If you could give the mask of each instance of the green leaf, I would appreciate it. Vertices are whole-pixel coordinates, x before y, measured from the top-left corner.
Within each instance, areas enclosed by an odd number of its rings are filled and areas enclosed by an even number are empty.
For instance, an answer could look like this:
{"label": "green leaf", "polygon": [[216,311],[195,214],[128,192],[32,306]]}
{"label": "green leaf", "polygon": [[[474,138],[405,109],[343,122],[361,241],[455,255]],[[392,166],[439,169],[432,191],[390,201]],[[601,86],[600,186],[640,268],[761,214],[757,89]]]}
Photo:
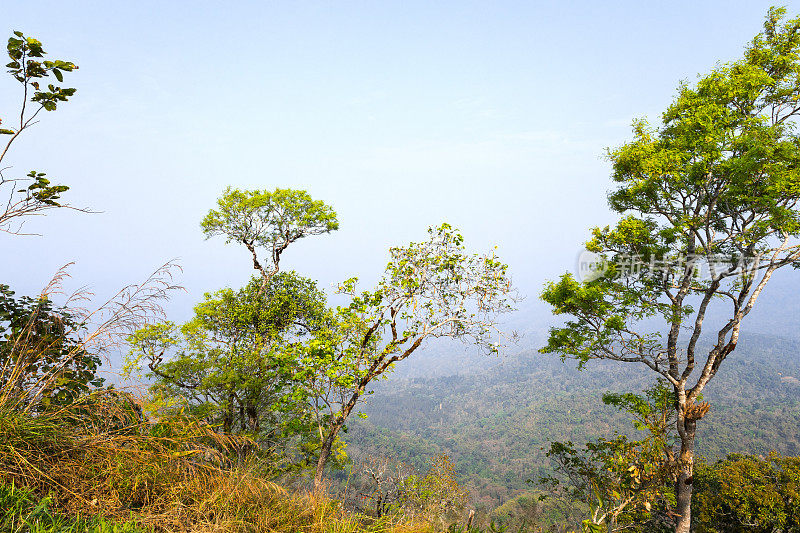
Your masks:
{"label": "green leaf", "polygon": [[0,134],[5,135],[13,135],[15,132],[13,130],[7,129],[0,129]]}
{"label": "green leaf", "polygon": [[54,75],[59,82],[63,82],[63,74],[57,69],[55,69],[52,71]]}

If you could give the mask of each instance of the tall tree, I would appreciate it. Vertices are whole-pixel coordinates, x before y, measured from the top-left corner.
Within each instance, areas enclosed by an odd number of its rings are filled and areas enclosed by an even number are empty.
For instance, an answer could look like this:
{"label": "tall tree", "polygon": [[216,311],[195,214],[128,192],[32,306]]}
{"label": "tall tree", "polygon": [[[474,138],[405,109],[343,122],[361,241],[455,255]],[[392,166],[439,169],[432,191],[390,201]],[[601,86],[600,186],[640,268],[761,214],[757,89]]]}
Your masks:
{"label": "tall tree", "polygon": [[[227,242],[236,242],[245,246],[251,253],[254,267],[262,276],[264,285],[278,272],[281,256],[289,245],[304,237],[328,233],[338,229],[338,221],[334,210],[322,202],[313,200],[306,191],[278,188],[271,192],[264,190],[243,191],[228,187],[218,202],[218,209],[210,210],[200,225],[207,238],[219,235],[225,236]],[[267,252],[267,262],[260,261],[258,248],[265,248]]]}
{"label": "tall tree", "polygon": [[[800,218],[797,207],[800,196],[800,138],[795,129],[800,106],[800,19],[784,20],[785,10],[772,8],[767,15],[763,30],[746,48],[743,59],[716,68],[693,84],[681,83],[676,100],[667,108],[657,129],[642,120],[634,122],[634,140],[609,153],[617,188],[609,196],[610,207],[623,216],[614,228],[595,229],[587,248],[607,261],[603,276],[580,282],[568,274],[546,286],[542,296],[557,313],[573,317],[565,325],[552,328],[544,352],[582,360],[608,359],[639,364],[667,379],[675,391],[676,426],[679,437],[676,532],[690,532],[695,440],[698,424],[710,407],[699,400],[701,393],[736,346],[742,325],[774,272],[800,260]],[[722,320],[711,320],[711,308],[717,308]],[[707,350],[700,336],[710,332]]]}
{"label": "tall tree", "polygon": [[[304,335],[318,331],[330,318],[324,295],[313,282],[294,273],[279,273],[282,254],[293,243],[307,236],[328,233],[339,228],[336,214],[330,206],[312,199],[306,191],[286,189],[244,191],[228,187],[200,224],[206,237],[221,235],[229,242],[241,243],[251,252],[254,268],[261,274],[240,291],[225,289],[205,296],[205,300],[196,306],[194,319],[180,327],[170,322],[148,325],[130,337],[131,348],[127,370],[138,369],[143,361],[157,381],[154,389],[181,400],[199,415],[219,424],[224,432],[241,431],[255,436],[264,448],[281,451],[284,459],[292,455],[301,462],[308,459],[320,447],[307,428],[312,427],[306,395],[293,394],[293,376],[298,372],[295,345]],[[266,261],[260,257],[266,248]]]}
{"label": "tall tree", "polygon": [[304,345],[300,374],[297,379],[313,402],[322,443],[315,475],[315,489],[321,487],[325,466],[331,454],[332,447],[345,424],[374,381],[382,377],[397,363],[406,359],[432,339],[445,338],[474,343],[479,350],[496,353],[503,341],[498,325],[500,315],[513,309],[516,295],[506,266],[493,254],[465,254],[462,236],[448,224],[429,229],[429,240],[390,249],[390,261],[375,289],[357,292],[355,278],[345,281],[338,289],[351,297],[350,305],[338,309],[335,326]]}

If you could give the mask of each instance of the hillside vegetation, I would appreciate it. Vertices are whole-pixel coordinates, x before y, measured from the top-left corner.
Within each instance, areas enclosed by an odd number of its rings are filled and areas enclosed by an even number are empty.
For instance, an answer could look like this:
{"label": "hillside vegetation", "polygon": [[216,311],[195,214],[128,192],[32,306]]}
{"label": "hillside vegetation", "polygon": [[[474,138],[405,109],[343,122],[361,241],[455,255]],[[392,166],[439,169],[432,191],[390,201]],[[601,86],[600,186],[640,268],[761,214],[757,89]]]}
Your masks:
{"label": "hillside vegetation", "polygon": [[[635,119],[632,141],[608,151],[615,188],[607,197],[617,223],[592,229],[578,271],[544,283],[540,297],[560,319],[524,328],[543,335],[520,353],[519,336],[508,328],[523,298],[495,248],[475,253],[460,230],[445,221],[429,227],[418,240],[389,247],[385,267],[366,284],[351,276],[327,291],[300,272],[285,269],[285,254],[305,238],[322,239],[340,229],[334,208],[301,188],[225,189],[200,221],[199,236],[222,239],[246,255],[240,269],[253,275],[244,285],[199,294],[189,317],[179,322],[166,315],[165,303],[180,287],[178,264],[168,261],[140,283],[126,285],[102,304],[84,289],[68,295],[70,264],[59,270],[37,295],[19,295],[12,284],[0,283],[0,528],[15,533],[95,532],[434,533],[646,533],[800,533],[800,340],[742,328],[773,274],[800,267],[800,18],[787,20],[784,9],[773,8],[740,59],[716,68],[693,84],[683,83],[657,125]],[[47,58],[41,41],[15,30],[8,41],[8,73],[19,94],[19,109],[0,131],[6,142],[0,153],[0,234],[11,239],[31,216],[67,209],[68,186],[54,183],[37,169],[20,176],[6,160],[17,140],[43,117],[72,101],[78,90],[61,84],[79,68],[73,62]],[[466,372],[416,378],[394,372],[436,349],[446,369],[485,357]],[[142,386],[128,390],[107,383],[101,374],[110,354],[124,353],[123,376]]]}
{"label": "hillside vegetation", "polygon": [[[580,372],[574,364],[531,352],[503,360],[495,360],[495,366],[477,375],[468,374],[434,378],[393,379],[382,384],[365,408],[369,418],[352,426],[347,439],[351,447],[367,453],[384,453],[421,467],[428,456],[446,452],[455,463],[461,481],[477,501],[490,509],[525,491],[538,488],[526,480],[535,480],[549,471],[551,464],[544,454],[551,441],[564,440],[581,443],[619,431],[635,434],[622,413],[600,401],[603,393],[645,389],[649,385],[644,378],[634,379],[618,364],[593,365]],[[751,334],[744,336],[726,371],[708,389],[705,396],[712,404],[707,427],[698,444],[699,453],[708,461],[717,461],[732,453],[766,455],[773,451],[783,455],[800,455],[800,371],[800,341]]]}

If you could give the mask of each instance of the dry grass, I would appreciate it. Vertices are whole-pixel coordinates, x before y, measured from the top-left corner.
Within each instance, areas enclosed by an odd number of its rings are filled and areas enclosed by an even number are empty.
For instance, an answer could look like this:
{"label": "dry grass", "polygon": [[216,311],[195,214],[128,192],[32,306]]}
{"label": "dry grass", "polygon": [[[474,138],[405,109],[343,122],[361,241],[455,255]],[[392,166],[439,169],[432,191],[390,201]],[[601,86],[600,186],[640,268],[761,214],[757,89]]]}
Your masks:
{"label": "dry grass", "polygon": [[[54,412],[35,415],[0,408],[0,483],[32,488],[41,497],[49,495],[55,508],[69,515],[100,516],[122,522],[133,520],[139,525],[158,531],[228,531],[336,533],[428,531],[427,525],[409,523],[393,524],[390,517],[376,523],[368,523],[368,518],[345,512],[337,501],[320,494],[291,494],[258,474],[255,465],[234,466],[237,448],[247,444],[240,439],[219,435],[208,426],[189,419],[177,419],[150,424],[141,421],[131,424],[121,423],[134,412],[128,407],[129,397],[106,393],[93,395],[89,401]],[[118,405],[116,415],[111,404]]]}

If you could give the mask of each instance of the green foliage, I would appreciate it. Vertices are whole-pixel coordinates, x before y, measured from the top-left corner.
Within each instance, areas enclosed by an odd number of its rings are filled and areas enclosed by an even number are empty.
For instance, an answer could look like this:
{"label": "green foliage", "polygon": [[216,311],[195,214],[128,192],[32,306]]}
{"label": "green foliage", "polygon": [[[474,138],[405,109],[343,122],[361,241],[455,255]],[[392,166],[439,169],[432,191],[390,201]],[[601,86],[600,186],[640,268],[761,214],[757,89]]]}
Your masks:
{"label": "green foliage", "polygon": [[[364,409],[370,418],[351,422],[346,438],[349,454],[389,454],[423,472],[423,458],[442,453],[448,454],[457,468],[459,483],[470,491],[472,504],[492,510],[531,488],[524,481],[552,475],[552,462],[544,456],[552,441],[572,441],[579,450],[584,443],[601,437],[610,439],[616,429],[635,441],[647,434],[630,425],[635,418],[602,403],[603,391],[644,390],[648,385],[647,375],[632,375],[627,365],[599,361],[578,372],[573,363],[563,364],[556,358],[544,358],[528,352],[501,361],[492,359],[470,360],[468,374],[434,376],[452,372],[453,357],[433,357],[428,361],[420,360],[412,376],[394,374],[390,380],[378,384]],[[799,387],[792,376],[800,377],[800,362],[795,355],[800,348],[798,341],[762,335],[744,334],[726,369],[704,390],[704,396],[715,408],[705,419],[704,430],[697,442],[697,453],[714,462],[733,452],[767,456],[771,449],[788,456],[800,455],[800,414]],[[543,502],[543,523],[580,524],[576,518],[589,516],[590,509],[574,501],[562,502],[550,497]],[[474,368],[483,363],[485,370]]]}
{"label": "green foliage", "polygon": [[350,305],[337,309],[334,326],[302,347],[305,352],[301,366],[305,370],[297,382],[305,387],[319,408],[316,414],[320,430],[325,436],[315,482],[319,486],[326,457],[326,450],[375,380],[381,379],[399,362],[409,357],[425,342],[437,338],[450,338],[472,343],[480,350],[494,354],[501,347],[503,339],[497,325],[499,315],[512,310],[516,295],[505,265],[493,254],[467,254],[460,233],[448,224],[428,229],[429,240],[390,249],[390,260],[375,289],[358,292],[356,277],[339,285],[339,292],[351,296]]}
{"label": "green foliage", "polygon": [[583,449],[576,448],[572,442],[553,442],[547,454],[553,461],[558,475],[542,478],[541,483],[551,486],[556,493],[561,489],[570,498],[588,503],[592,510],[590,518],[584,521],[585,531],[614,531],[618,528],[635,526],[654,531],[658,529],[656,510],[669,511],[675,498],[664,488],[672,482],[675,465],[671,449],[675,436],[671,431],[674,396],[671,390],[661,381],[641,395],[630,394],[604,394],[603,402],[626,412],[633,420],[634,427],[645,434],[640,440],[632,440],[625,435],[618,435],[610,439],[602,438],[587,443]]}
{"label": "green foliage", "polygon": [[[516,497],[507,501],[492,511],[491,516],[492,523],[496,523],[507,528],[508,531],[526,531],[526,525],[532,528],[542,523],[545,518],[544,514],[546,506],[545,500],[539,495],[530,492],[526,492]],[[563,521],[560,525],[565,525],[567,521]]]}
{"label": "green foliage", "polygon": [[[205,236],[225,235],[226,241],[242,243],[251,252],[254,266],[262,275],[240,291],[228,289],[217,291],[195,307],[195,319],[178,328],[173,322],[147,326],[129,338],[133,348],[127,370],[137,368],[143,359],[157,380],[154,390],[159,398],[178,398],[178,403],[227,432],[238,431],[253,435],[278,463],[293,468],[305,464],[320,449],[319,434],[313,424],[325,423],[326,415],[311,416],[313,403],[308,389],[300,382],[312,367],[319,371],[319,361],[303,356],[308,351],[299,347],[309,333],[314,337],[310,351],[315,353],[332,338],[332,313],[327,308],[324,295],[313,282],[292,273],[278,274],[281,255],[290,244],[306,236],[331,232],[339,228],[335,212],[321,201],[313,201],[306,191],[286,189],[271,191],[244,191],[228,188],[218,202],[218,209],[210,211],[201,223]],[[267,248],[269,259],[267,269],[259,261],[257,248]]]}
{"label": "green foliage", "polygon": [[700,464],[696,471],[696,490],[695,515],[698,525],[698,531],[705,533],[719,532],[734,533],[746,532],[763,533],[779,531],[790,533],[800,531],[800,457],[781,457],[771,453],[767,458],[741,455],[733,455],[712,465]]}
{"label": "green foliage", "polygon": [[[41,42],[34,38],[25,36],[22,32],[16,31],[8,40],[7,51],[10,61],[6,66],[10,75],[22,85],[22,100],[18,123],[11,127],[0,127],[0,136],[8,136],[5,146],[0,151],[0,164],[4,160],[12,144],[23,131],[34,124],[37,116],[42,110],[55,111],[59,102],[67,102],[77,91],[73,88],[64,88],[49,83],[46,88],[41,88],[40,81],[52,74],[59,83],[63,82],[64,72],[71,72],[79,67],[71,62],[60,60],[43,60],[45,53]],[[43,172],[31,171],[23,178],[8,178],[3,175],[4,168],[0,173],[0,191],[7,189],[9,199],[0,215],[0,230],[12,233],[21,233],[22,217],[49,209],[64,206],[59,201],[62,193],[69,189],[65,185],[52,185]],[[23,182],[31,182],[29,186],[17,189]],[[35,104],[32,110],[30,104]]]}
{"label": "green foliage", "polygon": [[[207,239],[217,235],[225,236],[227,243],[236,242],[244,245],[251,252],[254,266],[267,279],[278,272],[281,255],[289,245],[306,236],[322,234],[337,230],[339,225],[336,214],[333,209],[322,202],[313,200],[306,191],[278,188],[271,192],[264,190],[243,191],[228,187],[218,202],[218,208],[209,212],[200,224]],[[264,248],[268,251],[269,268],[264,267],[258,259],[257,248]]]}
{"label": "green foliage", "polygon": [[[754,38],[740,60],[715,68],[692,85],[684,82],[656,128],[642,118],[633,123],[633,140],[608,153],[617,187],[609,195],[609,206],[622,217],[614,227],[594,228],[587,248],[608,263],[603,276],[578,283],[569,273],[546,285],[541,297],[553,307],[554,313],[572,317],[562,325],[553,327],[543,353],[555,353],[581,361],[603,359],[639,363],[667,380],[675,390],[677,427],[681,440],[676,531],[689,532],[694,448],[697,421],[708,413],[710,405],[698,403],[702,391],[737,344],[743,322],[774,272],[800,260],[800,135],[795,124],[800,113],[800,19],[784,20],[785,9],[771,8],[761,33]],[[715,337],[709,350],[699,350],[698,343],[704,333]],[[722,313],[721,323],[706,319],[710,309]]]}
{"label": "green foliage", "polygon": [[[664,114],[661,127],[656,130],[641,119],[633,124],[634,141],[609,152],[618,188],[609,195],[609,204],[624,217],[614,228],[595,228],[587,248],[607,258],[610,273],[595,281],[580,284],[568,274],[546,286],[542,296],[557,314],[571,315],[576,319],[553,329],[545,351],[580,359],[605,358],[644,363],[682,389],[695,366],[695,349],[708,306],[722,297],[733,306],[729,324],[720,331],[720,339],[710,352],[701,383],[709,380],[736,341],[740,325],[774,270],[793,263],[800,255],[800,248],[789,239],[800,235],[800,215],[796,207],[800,194],[800,138],[795,130],[800,70],[800,20],[781,21],[785,10],[771,9],[763,32],[752,41],[743,59],[716,69],[693,85],[681,84],[678,96]],[[676,348],[679,325],[688,319],[693,323],[686,364],[679,371]],[[670,332],[666,335],[637,330],[637,321],[656,316],[663,318]],[[711,269],[707,278],[696,276],[701,261]],[[702,384],[689,393],[691,401],[702,390]]]}
{"label": "green foliage", "polygon": [[7,285],[0,284],[0,397],[7,401],[12,401],[19,407],[26,407],[38,410],[70,404],[89,391],[91,387],[100,387],[104,381],[96,374],[101,363],[99,356],[87,351],[82,336],[85,328],[73,318],[68,310],[54,308],[52,302],[47,298],[16,297]]}
{"label": "green foliage", "polygon": [[20,31],[15,31],[13,36],[9,38],[7,47],[8,55],[11,60],[6,66],[13,77],[27,88],[29,84],[34,90],[30,101],[39,103],[47,112],[55,110],[58,102],[66,102],[77,90],[73,88],[62,88],[49,84],[46,91],[41,89],[38,81],[52,74],[59,82],[63,82],[63,72],[71,72],[78,67],[71,62],[60,60],[48,61],[43,59],[45,53],[41,42],[34,38],[24,36]]}
{"label": "green foliage", "polygon": [[50,185],[50,181],[45,178],[45,174],[40,172],[32,171],[26,176],[34,182],[25,189],[18,191],[26,194],[33,201],[52,207],[59,207],[60,194],[69,189],[69,187],[61,185]]}
{"label": "green foliage", "polygon": [[468,499],[468,494],[458,483],[454,467],[447,455],[440,455],[432,458],[427,473],[420,476],[412,475],[404,480],[402,493],[400,499],[403,506],[432,520],[438,520],[446,522],[452,520],[462,512]]}
{"label": "green foliage", "polygon": [[448,533],[523,533],[525,530],[523,525],[518,528],[520,529],[509,529],[509,526],[505,524],[497,524],[492,520],[486,529],[485,529],[477,525],[460,525],[456,523],[450,525],[447,530]]}
{"label": "green foliage", "polygon": [[38,499],[30,488],[24,488],[16,487],[12,484],[0,484],[0,530],[12,533],[146,533],[152,529],[138,526],[135,521],[120,522],[107,520],[101,517],[66,516],[51,509],[53,499],[49,497]]}
{"label": "green foliage", "polygon": [[136,332],[129,340],[132,348],[127,367],[129,371],[145,362],[156,380],[153,390],[158,396],[174,401],[227,433],[242,432],[253,436],[277,463],[288,461],[287,466],[305,464],[319,446],[310,417],[308,398],[297,390],[295,378],[303,369],[296,357],[296,346],[306,335],[318,333],[330,321],[324,295],[315,283],[292,272],[276,274],[262,289],[262,280],[255,278],[245,287],[237,291],[225,289],[206,295],[204,300],[195,306],[195,317],[179,328],[172,323],[149,325]]}

